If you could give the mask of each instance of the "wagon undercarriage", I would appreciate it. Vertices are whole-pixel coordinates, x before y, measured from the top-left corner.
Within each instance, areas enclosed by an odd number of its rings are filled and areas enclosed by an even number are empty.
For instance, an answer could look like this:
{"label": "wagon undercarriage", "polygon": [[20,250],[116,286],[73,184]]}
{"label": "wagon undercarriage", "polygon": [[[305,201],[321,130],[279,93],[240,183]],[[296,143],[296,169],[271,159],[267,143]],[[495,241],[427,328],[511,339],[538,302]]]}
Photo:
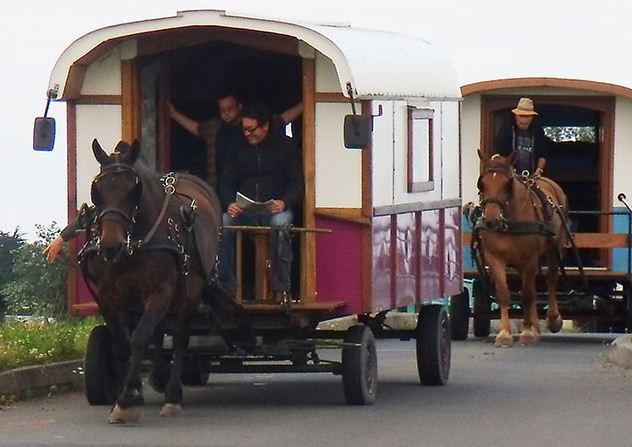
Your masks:
{"label": "wagon undercarriage", "polygon": [[[365,405],[374,403],[377,391],[377,365],[376,338],[416,339],[419,381],[424,385],[444,385],[448,379],[450,367],[450,326],[446,310],[439,303],[421,306],[417,315],[408,313],[403,326],[395,327],[385,312],[347,316],[334,322],[324,321],[337,316],[336,310],[344,303],[333,303],[326,309],[322,306],[297,306],[286,312],[277,305],[246,305],[257,342],[242,342],[242,328],[227,326],[221,329],[214,324],[207,309],[202,307],[192,328],[192,335],[184,362],[183,385],[202,386],[208,383],[210,374],[223,373],[329,373],[342,376],[345,399],[348,404]],[[92,405],[110,404],[115,399],[118,379],[111,367],[112,347],[107,327],[98,325],[91,334],[85,359],[86,397]],[[156,373],[150,369],[156,350],[152,345],[145,366],[145,371],[149,373],[149,381],[155,389],[161,390],[167,377],[167,371]],[[162,324],[164,354],[169,364],[171,359],[171,331],[174,326],[169,316]],[[331,351],[340,351],[339,357]]]}

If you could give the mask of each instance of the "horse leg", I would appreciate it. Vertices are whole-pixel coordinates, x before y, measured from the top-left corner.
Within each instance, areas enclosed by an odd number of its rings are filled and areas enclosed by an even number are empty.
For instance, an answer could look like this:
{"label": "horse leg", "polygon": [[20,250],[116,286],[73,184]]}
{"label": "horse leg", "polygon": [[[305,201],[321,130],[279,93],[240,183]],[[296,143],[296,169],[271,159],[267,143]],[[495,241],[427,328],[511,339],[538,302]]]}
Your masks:
{"label": "horse leg", "polygon": [[154,391],[162,393],[166,389],[169,373],[169,366],[167,362],[163,346],[165,330],[161,327],[155,329],[153,337],[154,349],[154,358],[152,363],[152,367],[148,376],[148,380]]}
{"label": "horse leg", "polygon": [[509,315],[510,293],[507,283],[506,274],[506,267],[505,263],[489,256],[487,260],[494,285],[496,296],[500,306],[500,328],[495,340],[495,347],[511,347],[513,343]]}
{"label": "horse leg", "polygon": [[539,342],[539,320],[537,312],[537,302],[536,297],[537,293],[536,286],[537,264],[537,259],[528,267],[522,269],[521,274],[522,298],[524,311],[523,320],[523,328],[519,338],[519,343],[523,345],[533,344]]}
{"label": "horse leg", "polygon": [[553,248],[549,253],[547,257],[548,265],[547,279],[548,297],[547,320],[547,327],[551,333],[558,333],[562,327],[563,321],[558,306],[556,293],[558,278],[559,261]]}
{"label": "horse leg", "polygon": [[147,347],[152,337],[157,326],[166,312],[166,308],[160,312],[147,307],[131,336],[131,355],[128,370],[124,380],[122,392],[119,395],[116,404],[110,414],[109,423],[126,423],[137,422],[141,416],[141,408],[144,402],[140,372],[141,364]]}
{"label": "horse leg", "polygon": [[126,317],[123,313],[111,312],[107,309],[103,309],[102,313],[110,334],[112,342],[112,351],[114,359],[117,376],[117,392],[121,391],[123,387],[123,380],[128,370],[131,350],[130,348],[129,335],[127,329]]}
{"label": "horse leg", "polygon": [[173,337],[173,356],[170,375],[165,392],[165,401],[160,412],[160,417],[169,416],[177,416],[183,412],[183,389],[181,380],[184,356],[189,344],[191,320],[193,311],[189,308],[181,310]]}

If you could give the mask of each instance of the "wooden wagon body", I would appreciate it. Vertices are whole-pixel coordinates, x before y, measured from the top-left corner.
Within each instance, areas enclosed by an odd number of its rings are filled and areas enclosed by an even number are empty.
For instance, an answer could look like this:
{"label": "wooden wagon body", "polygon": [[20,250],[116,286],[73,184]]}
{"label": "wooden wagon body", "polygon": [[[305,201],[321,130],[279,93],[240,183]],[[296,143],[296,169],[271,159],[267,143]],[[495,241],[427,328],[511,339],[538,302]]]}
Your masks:
{"label": "wooden wagon body", "polygon": [[[195,143],[179,135],[167,116],[166,100],[182,104],[194,115],[215,111],[213,94],[226,86],[226,70],[244,78],[239,87],[259,82],[257,99],[267,100],[277,110],[302,99],[304,106],[300,133],[306,192],[302,212],[302,226],[332,228],[331,236],[305,235],[300,243],[300,296],[305,303],[343,300],[348,313],[372,312],[427,301],[461,293],[460,240],[459,89],[449,63],[430,45],[421,39],[384,32],[360,30],[347,26],[292,23],[229,15],[219,11],[189,11],[167,18],[118,25],[94,31],[72,43],[60,57],[52,73],[49,88],[52,99],[67,102],[68,199],[70,220],[81,203],[89,202],[89,183],[98,170],[89,148],[93,137],[111,148],[120,140],[140,139],[145,157],[162,171],[185,167],[194,170],[182,157],[182,152],[196,153]],[[349,85],[363,115],[375,115],[371,139],[365,151],[344,149],[342,128],[344,116],[350,112]],[[79,312],[89,300],[81,286],[81,278],[75,272],[71,281],[71,310]]]}
{"label": "wooden wagon body", "polygon": [[[167,100],[200,121],[214,116],[217,92],[229,87],[252,100],[266,102],[276,113],[302,100],[302,118],[291,125],[292,136],[300,144],[305,182],[305,193],[298,223],[303,227],[332,230],[330,234],[301,233],[295,258],[299,270],[293,277],[296,301],[288,314],[276,304],[260,299],[261,287],[241,301],[255,320],[263,322],[257,328],[263,337],[310,339],[319,336],[333,336],[331,331],[314,332],[319,321],[342,316],[354,316],[378,337],[418,338],[418,360],[424,358],[427,383],[445,383],[449,369],[449,324],[445,309],[450,297],[463,302],[461,234],[461,168],[459,124],[461,95],[451,63],[426,40],[394,33],[358,29],[345,25],[321,25],[232,15],[222,11],[184,11],[172,17],[122,24],[100,29],[79,38],[64,51],[53,69],[48,90],[49,99],[67,103],[68,219],[73,219],[80,204],[89,201],[90,182],[99,169],[89,148],[94,137],[105,147],[114,147],[119,140],[140,140],[144,157],[160,171],[181,170],[196,172],[205,151],[202,142],[191,138],[169,120]],[[355,108],[372,128],[361,149],[345,149],[342,122]],[[69,280],[69,309],[77,315],[98,311],[77,269],[72,269]],[[259,360],[291,360],[292,364],[270,365],[270,370],[325,371],[345,374],[340,364],[306,365],[307,358],[289,351],[285,354],[264,354]],[[400,330],[384,323],[387,311],[413,309],[418,323]],[[347,357],[360,359],[353,349],[366,349],[366,333],[351,328]],[[201,366],[202,371],[250,370],[241,361]],[[467,335],[467,316],[461,312],[459,333]],[[82,241],[76,240],[70,253],[76,253]],[[267,368],[257,363],[258,372]],[[266,267],[255,265],[256,272]]]}

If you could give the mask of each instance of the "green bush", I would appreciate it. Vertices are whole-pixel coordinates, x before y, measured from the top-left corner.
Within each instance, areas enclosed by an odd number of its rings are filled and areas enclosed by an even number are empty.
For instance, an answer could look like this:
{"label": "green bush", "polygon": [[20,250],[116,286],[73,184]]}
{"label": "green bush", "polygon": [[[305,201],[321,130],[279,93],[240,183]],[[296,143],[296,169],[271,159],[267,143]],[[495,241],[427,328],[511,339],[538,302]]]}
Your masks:
{"label": "green bush", "polygon": [[83,358],[89,334],[93,327],[102,323],[102,319],[97,317],[89,317],[83,319],[54,321],[50,322],[46,319],[36,319],[25,321],[14,321],[0,325],[0,372],[21,367]]}

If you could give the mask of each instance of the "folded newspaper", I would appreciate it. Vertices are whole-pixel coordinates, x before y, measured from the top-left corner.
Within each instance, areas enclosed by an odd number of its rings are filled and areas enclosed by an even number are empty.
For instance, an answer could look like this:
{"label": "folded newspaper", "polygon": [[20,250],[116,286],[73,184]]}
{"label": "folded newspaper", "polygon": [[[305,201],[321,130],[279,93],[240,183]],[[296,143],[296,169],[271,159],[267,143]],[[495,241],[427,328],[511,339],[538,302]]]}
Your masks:
{"label": "folded newspaper", "polygon": [[237,191],[236,196],[236,203],[243,211],[254,212],[268,212],[268,206],[272,204],[273,200],[271,199],[265,202],[261,202],[255,201]]}

